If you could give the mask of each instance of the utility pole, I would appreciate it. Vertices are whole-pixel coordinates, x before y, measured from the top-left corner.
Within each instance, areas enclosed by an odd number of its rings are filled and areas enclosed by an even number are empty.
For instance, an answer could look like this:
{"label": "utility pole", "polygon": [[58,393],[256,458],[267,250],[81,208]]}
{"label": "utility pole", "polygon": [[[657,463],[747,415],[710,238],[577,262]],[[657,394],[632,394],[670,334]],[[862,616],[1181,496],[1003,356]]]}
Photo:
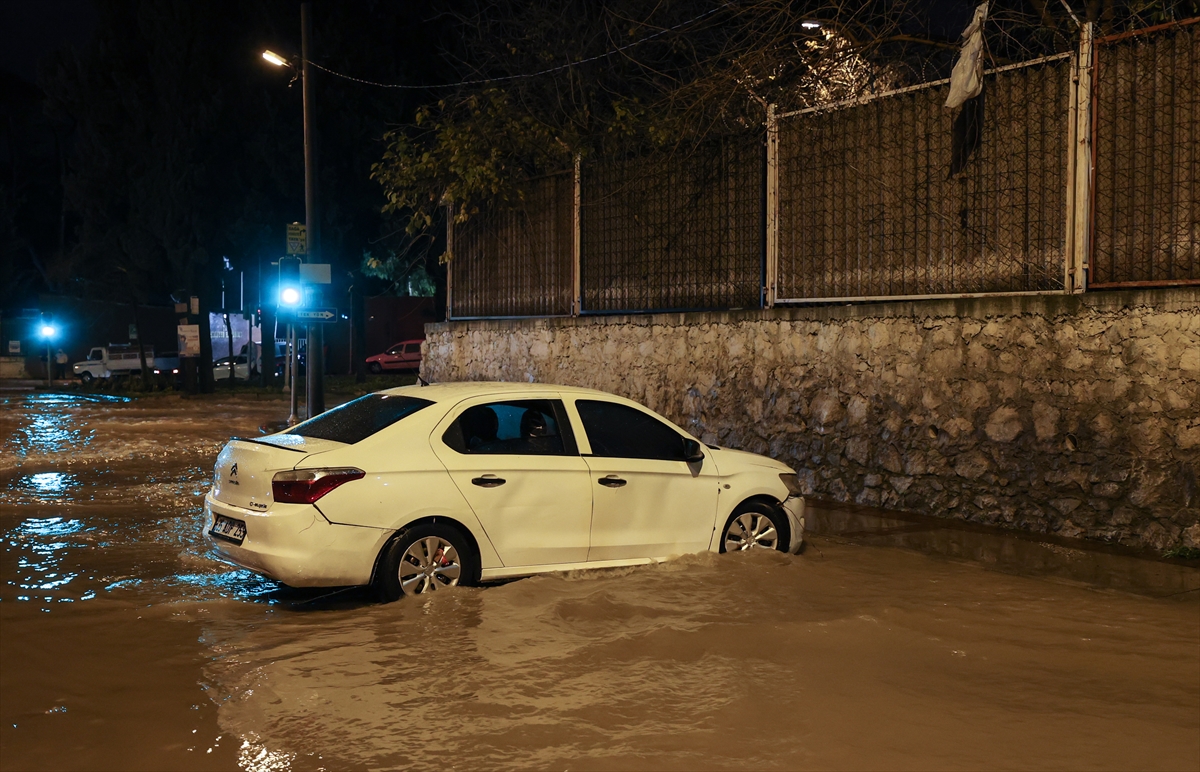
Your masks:
{"label": "utility pole", "polygon": [[[316,152],[316,131],[313,116],[314,106],[309,61],[311,50],[311,2],[306,1],[301,4],[302,40],[301,39],[304,144],[305,164],[305,195],[307,246],[307,260],[311,263],[319,262],[320,231],[317,207]],[[323,387],[323,325],[310,322],[307,327],[307,350],[306,373],[307,397],[307,417],[311,418],[325,411]]]}

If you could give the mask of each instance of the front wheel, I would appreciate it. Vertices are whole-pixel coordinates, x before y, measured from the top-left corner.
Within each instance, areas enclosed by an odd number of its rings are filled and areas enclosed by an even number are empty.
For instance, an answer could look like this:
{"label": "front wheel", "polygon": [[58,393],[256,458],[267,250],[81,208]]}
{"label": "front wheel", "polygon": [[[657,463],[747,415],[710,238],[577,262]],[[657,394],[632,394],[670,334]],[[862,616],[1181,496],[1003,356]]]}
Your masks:
{"label": "front wheel", "polygon": [[381,558],[375,585],[377,595],[383,602],[391,602],[405,596],[431,592],[461,584],[473,584],[479,580],[479,560],[469,542],[458,529],[437,523],[429,523],[416,526],[404,531],[386,547]]}
{"label": "front wheel", "polygon": [[89,371],[84,371],[80,376],[81,382],[85,385],[90,385],[94,378],[93,374]]}
{"label": "front wheel", "polygon": [[369,371],[373,374],[379,375],[382,371],[382,366],[377,362],[371,362],[368,366]]}
{"label": "front wheel", "polygon": [[763,502],[751,502],[736,509],[727,522],[720,543],[720,553],[759,548],[787,550],[787,517],[777,509]]}

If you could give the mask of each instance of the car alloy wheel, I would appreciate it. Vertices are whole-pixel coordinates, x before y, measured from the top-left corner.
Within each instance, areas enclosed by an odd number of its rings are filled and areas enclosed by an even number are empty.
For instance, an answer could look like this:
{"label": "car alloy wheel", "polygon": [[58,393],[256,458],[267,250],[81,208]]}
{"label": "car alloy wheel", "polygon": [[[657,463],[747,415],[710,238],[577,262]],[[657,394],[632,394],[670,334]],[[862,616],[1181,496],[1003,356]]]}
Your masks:
{"label": "car alloy wheel", "polygon": [[781,549],[780,514],[764,503],[753,503],[739,508],[731,517],[723,532],[720,549],[723,553],[757,548],[774,549]]}
{"label": "car alloy wheel", "polygon": [[461,576],[462,570],[457,550],[452,543],[439,537],[430,536],[418,540],[408,547],[399,561],[398,576],[401,589],[405,595],[411,595],[434,591],[440,588],[457,585]]}
{"label": "car alloy wheel", "polygon": [[478,560],[469,543],[456,528],[436,523],[426,523],[404,531],[383,551],[376,581],[376,594],[386,603],[410,595],[416,595],[462,584],[473,584],[478,578]]}
{"label": "car alloy wheel", "polygon": [[371,362],[368,367],[369,371],[373,374],[380,374],[382,371],[382,366],[377,362]]}

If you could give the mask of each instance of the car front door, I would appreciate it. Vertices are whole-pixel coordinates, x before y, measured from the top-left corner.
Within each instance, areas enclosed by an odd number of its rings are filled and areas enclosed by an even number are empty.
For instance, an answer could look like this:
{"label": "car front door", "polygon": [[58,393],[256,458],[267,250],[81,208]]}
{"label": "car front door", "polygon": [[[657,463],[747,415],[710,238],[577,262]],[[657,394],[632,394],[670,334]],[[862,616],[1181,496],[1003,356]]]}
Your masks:
{"label": "car front door", "polygon": [[475,513],[506,567],[578,563],[586,561],[590,537],[591,501],[589,469],[580,456],[562,402],[558,399],[475,399],[458,405],[430,437],[435,451]]}
{"label": "car front door", "polygon": [[590,471],[593,507],[589,561],[655,558],[705,551],[712,540],[718,497],[718,474],[711,460],[689,463],[684,460],[683,444],[686,437],[651,413],[621,403],[579,398],[573,402],[591,449],[584,457]]}

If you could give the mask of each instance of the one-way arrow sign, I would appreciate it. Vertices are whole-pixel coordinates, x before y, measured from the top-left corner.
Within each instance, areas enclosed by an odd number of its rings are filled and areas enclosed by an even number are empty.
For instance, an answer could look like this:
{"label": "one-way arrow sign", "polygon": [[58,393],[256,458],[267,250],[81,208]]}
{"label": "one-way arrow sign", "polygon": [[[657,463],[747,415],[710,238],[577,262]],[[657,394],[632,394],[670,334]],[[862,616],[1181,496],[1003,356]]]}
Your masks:
{"label": "one-way arrow sign", "polygon": [[327,323],[336,321],[337,315],[337,308],[306,308],[304,309],[296,309],[294,313],[294,318],[299,321],[319,322],[323,322]]}

